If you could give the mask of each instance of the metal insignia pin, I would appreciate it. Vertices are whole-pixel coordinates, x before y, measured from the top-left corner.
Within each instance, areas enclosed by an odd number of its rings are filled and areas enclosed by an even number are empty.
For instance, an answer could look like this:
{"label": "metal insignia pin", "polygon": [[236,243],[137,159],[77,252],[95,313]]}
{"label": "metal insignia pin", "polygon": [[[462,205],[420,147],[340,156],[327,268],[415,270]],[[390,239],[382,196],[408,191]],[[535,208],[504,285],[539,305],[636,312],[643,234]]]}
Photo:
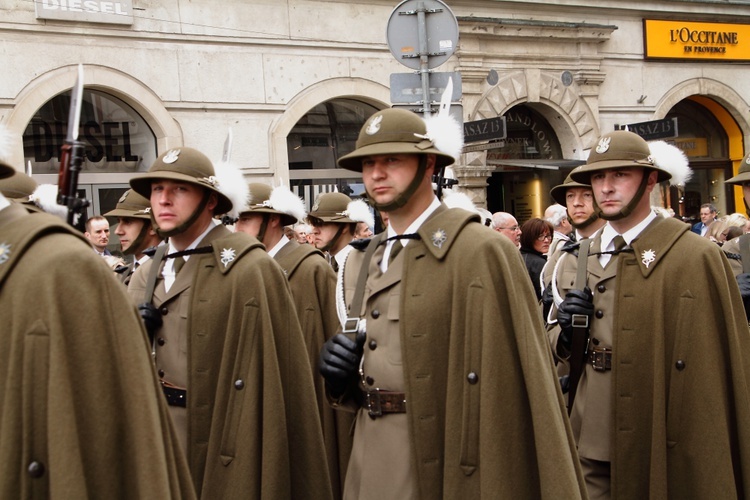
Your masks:
{"label": "metal insignia pin", "polygon": [[432,235],[431,238],[432,244],[438,248],[441,248],[447,239],[447,235],[445,231],[441,229],[437,229]]}
{"label": "metal insignia pin", "polygon": [[607,137],[605,138],[601,138],[596,148],[596,152],[600,154],[604,153],[608,150],[610,146],[611,138]]}
{"label": "metal insignia pin", "polygon": [[180,149],[172,149],[165,155],[162,161],[166,164],[171,164],[177,161],[179,157],[180,151]]}
{"label": "metal insignia pin", "polygon": [[1,243],[0,246],[0,264],[2,264],[9,260],[10,254],[10,252],[11,244]]}
{"label": "metal insignia pin", "polygon": [[641,255],[642,259],[642,263],[644,264],[647,269],[651,263],[654,262],[656,255],[654,251],[650,249],[648,250],[644,250]]}
{"label": "metal insignia pin", "polygon": [[382,115],[373,119],[368,125],[365,132],[369,135],[373,135],[377,133],[380,129],[381,122],[383,118],[383,116]]}
{"label": "metal insignia pin", "polygon": [[225,267],[236,258],[236,254],[235,250],[230,248],[226,250],[226,248],[222,250],[221,255],[221,259],[222,265],[223,263]]}

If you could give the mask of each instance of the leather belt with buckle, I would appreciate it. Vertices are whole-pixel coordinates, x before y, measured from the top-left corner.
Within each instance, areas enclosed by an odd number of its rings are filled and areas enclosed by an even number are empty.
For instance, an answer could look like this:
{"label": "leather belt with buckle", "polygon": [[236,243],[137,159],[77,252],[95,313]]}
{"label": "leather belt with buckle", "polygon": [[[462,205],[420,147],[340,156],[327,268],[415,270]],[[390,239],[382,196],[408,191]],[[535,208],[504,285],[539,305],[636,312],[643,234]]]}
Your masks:
{"label": "leather belt with buckle", "polygon": [[595,347],[589,351],[587,361],[593,367],[595,371],[607,371],[612,369],[612,352],[611,348]]}
{"label": "leather belt with buckle", "polygon": [[162,383],[162,389],[168,404],[168,405],[173,406],[182,407],[186,407],[186,403],[187,399],[186,394],[187,393],[186,389],[182,389],[174,387],[169,386]]}
{"label": "leather belt with buckle", "polygon": [[401,392],[394,392],[375,389],[377,390],[363,391],[363,395],[364,399],[363,404],[368,411],[368,415],[374,419],[388,413],[406,413],[406,402],[405,393]]}

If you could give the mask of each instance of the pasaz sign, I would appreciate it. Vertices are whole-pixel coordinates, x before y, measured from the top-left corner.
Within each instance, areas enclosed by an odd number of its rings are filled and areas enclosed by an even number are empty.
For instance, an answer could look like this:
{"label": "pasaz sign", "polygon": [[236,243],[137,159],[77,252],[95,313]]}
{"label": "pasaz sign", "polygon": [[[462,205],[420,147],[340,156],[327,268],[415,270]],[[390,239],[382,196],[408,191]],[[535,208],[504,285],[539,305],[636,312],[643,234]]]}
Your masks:
{"label": "pasaz sign", "polygon": [[678,132],[677,117],[638,123],[630,124],[621,127],[621,129],[633,132],[640,136],[645,140],[649,140],[673,138],[678,137]]}
{"label": "pasaz sign", "polygon": [[464,142],[468,143],[472,142],[476,142],[505,139],[507,135],[506,120],[504,116],[467,122],[464,123]]}

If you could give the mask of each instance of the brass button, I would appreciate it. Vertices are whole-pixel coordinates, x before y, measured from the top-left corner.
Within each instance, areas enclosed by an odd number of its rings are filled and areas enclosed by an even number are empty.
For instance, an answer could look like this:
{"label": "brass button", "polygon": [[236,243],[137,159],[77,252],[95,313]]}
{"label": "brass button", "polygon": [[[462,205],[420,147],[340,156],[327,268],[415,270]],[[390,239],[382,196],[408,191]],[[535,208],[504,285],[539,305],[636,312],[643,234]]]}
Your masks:
{"label": "brass button", "polygon": [[595,338],[592,338],[592,343],[597,346],[598,346],[600,342],[599,339]]}
{"label": "brass button", "polygon": [[474,372],[470,372],[467,376],[467,381],[468,379],[469,384],[473,385],[477,383],[479,379],[478,375]]}
{"label": "brass button", "polygon": [[603,311],[601,310],[597,310],[595,313],[595,317],[599,319],[601,319],[604,315]]}
{"label": "brass button", "polygon": [[30,477],[35,478],[39,478],[43,476],[45,472],[45,465],[40,462],[36,461],[32,461],[28,466],[27,470]]}
{"label": "brass button", "polygon": [[166,316],[168,313],[168,308],[165,306],[160,309],[160,313],[164,316]]}
{"label": "brass button", "polygon": [[242,379],[239,379],[235,381],[234,384],[235,389],[240,390],[244,389],[245,383]]}
{"label": "brass button", "polygon": [[378,309],[374,309],[371,313],[372,318],[376,319],[380,316],[380,312]]}
{"label": "brass button", "polygon": [[161,378],[163,378],[165,374],[165,373],[163,369],[159,369],[158,372],[158,376]]}
{"label": "brass button", "polygon": [[372,377],[368,376],[365,378],[366,384],[370,386],[374,385],[374,380]]}
{"label": "brass button", "polygon": [[682,360],[678,360],[675,365],[677,369],[677,370],[682,371],[686,366],[685,362]]}
{"label": "brass button", "polygon": [[165,345],[166,341],[163,337],[159,337],[157,340],[157,344],[160,346],[161,346]]}
{"label": "brass button", "polygon": [[369,346],[370,350],[375,350],[377,347],[377,343],[375,340],[371,340],[369,343]]}
{"label": "brass button", "polygon": [[599,284],[597,287],[597,291],[601,293],[602,292],[606,291],[606,286],[602,284]]}

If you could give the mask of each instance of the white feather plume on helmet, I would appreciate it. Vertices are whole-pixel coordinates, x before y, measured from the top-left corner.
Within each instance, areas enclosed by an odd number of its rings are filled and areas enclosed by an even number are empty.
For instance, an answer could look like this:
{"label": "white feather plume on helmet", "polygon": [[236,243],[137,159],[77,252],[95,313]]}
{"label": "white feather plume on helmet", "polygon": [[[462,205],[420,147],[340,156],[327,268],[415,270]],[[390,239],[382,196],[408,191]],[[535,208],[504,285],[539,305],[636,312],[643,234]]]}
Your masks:
{"label": "white feather plume on helmet", "polygon": [[297,219],[297,221],[305,221],[307,214],[303,200],[296,195],[286,186],[281,185],[273,188],[269,198],[270,208],[287,214]]}
{"label": "white feather plume on helmet", "polygon": [[689,167],[689,162],[685,153],[675,146],[662,141],[653,141],[648,143],[651,156],[655,166],[671,174],[670,185],[683,187],[689,181],[692,176],[692,171]]}
{"label": "white feather plume on helmet", "polygon": [[368,227],[373,228],[375,223],[374,218],[370,209],[369,205],[362,200],[354,200],[348,203],[347,208],[342,214],[355,222],[362,222],[366,223]]}
{"label": "white feather plume on helmet", "polygon": [[38,207],[43,211],[50,214],[55,215],[66,221],[67,221],[67,207],[59,204],[57,202],[58,187],[56,185],[46,184],[41,184],[36,189],[29,197],[29,201]]}
{"label": "white feather plume on helmet", "polygon": [[215,177],[217,181],[216,188],[232,202],[232,209],[226,215],[233,218],[237,218],[245,205],[249,195],[249,191],[247,183],[239,167],[231,163],[222,161],[218,162],[214,165]]}

